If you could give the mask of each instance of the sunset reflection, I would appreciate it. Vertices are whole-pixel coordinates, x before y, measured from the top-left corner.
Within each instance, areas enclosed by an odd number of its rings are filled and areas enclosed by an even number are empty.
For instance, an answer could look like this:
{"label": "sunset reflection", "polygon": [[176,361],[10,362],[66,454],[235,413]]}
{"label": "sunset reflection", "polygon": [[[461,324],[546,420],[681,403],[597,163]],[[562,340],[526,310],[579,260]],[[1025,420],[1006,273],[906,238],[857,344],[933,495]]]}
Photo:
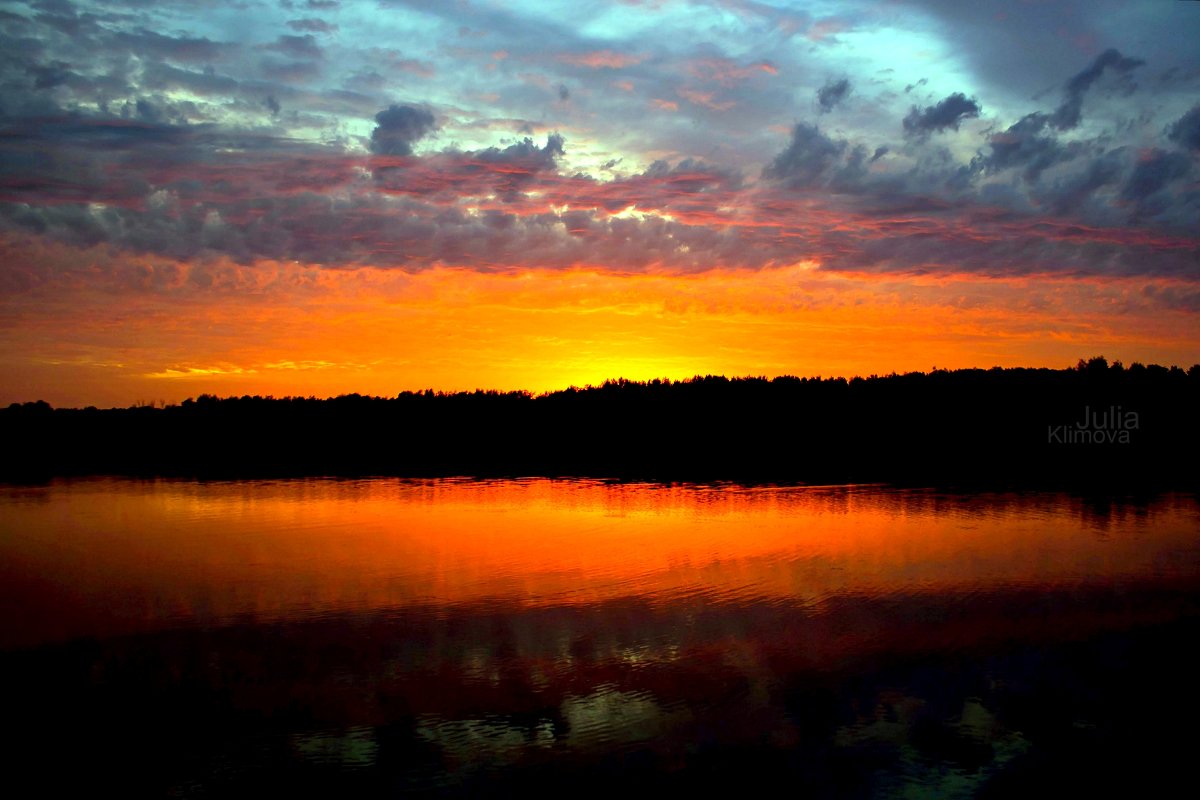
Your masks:
{"label": "sunset reflection", "polygon": [[[1181,764],[1175,727],[1197,718],[1191,663],[1182,653],[1195,634],[1200,510],[1191,494],[1099,498],[1052,493],[957,493],[867,485],[815,487],[626,484],[581,480],[404,480],[380,479],[215,482],[100,479],[3,488],[0,499],[0,664],[9,680],[16,762],[37,765],[49,788],[70,788],[76,778],[49,765],[81,758],[88,776],[162,796],[203,787],[215,794],[480,796],[546,792],[610,794],[630,783],[735,792],[749,774],[813,789],[814,796],[892,797],[909,785],[938,796],[1028,795],[1023,786],[1078,780],[1077,752],[1106,765],[1087,786],[1140,784],[1145,763]],[[129,752],[141,753],[133,779],[124,768]]]}
{"label": "sunset reflection", "polygon": [[[161,481],[131,484],[99,480],[56,484],[46,489],[6,489],[5,563],[11,582],[44,575],[37,588],[43,636],[88,632],[73,626],[110,630],[155,628],[188,620],[207,623],[401,607],[447,607],[484,603],[526,608],[594,604],[626,598],[661,606],[691,601],[710,603],[780,603],[817,610],[836,596],[930,593],[1026,586],[1047,588],[1186,574],[1195,561],[1192,513],[1168,501],[1119,509],[1124,527],[1110,536],[1101,510],[1053,496],[991,494],[978,497],[860,487],[746,489],[732,486],[659,486],[581,481],[312,481],[212,484]],[[8,635],[33,635],[29,620],[7,622]],[[53,610],[75,606],[80,614],[68,626]],[[53,495],[58,512],[49,517],[41,500]],[[1148,547],[1143,534],[1153,529],[1155,546]]]}

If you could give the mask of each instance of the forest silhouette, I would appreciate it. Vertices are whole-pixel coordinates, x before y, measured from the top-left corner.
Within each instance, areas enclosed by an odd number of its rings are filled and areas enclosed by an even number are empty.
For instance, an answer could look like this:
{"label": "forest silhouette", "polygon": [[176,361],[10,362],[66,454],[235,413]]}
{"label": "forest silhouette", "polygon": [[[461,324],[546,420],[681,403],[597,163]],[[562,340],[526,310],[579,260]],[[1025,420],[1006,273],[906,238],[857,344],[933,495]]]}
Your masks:
{"label": "forest silhouette", "polygon": [[843,483],[869,482],[1013,485],[1136,485],[1192,487],[1198,486],[1200,368],[1111,364],[1097,356],[1068,369],[992,368],[840,378],[698,376],[689,380],[612,381],[537,395],[524,392],[405,392],[386,398],[350,394],[329,399],[201,396],[176,405],[101,409],[56,409],[41,401],[0,408],[0,434],[7,447],[0,478],[23,481],[94,474],[228,478],[306,476],[581,476],[633,480]]}

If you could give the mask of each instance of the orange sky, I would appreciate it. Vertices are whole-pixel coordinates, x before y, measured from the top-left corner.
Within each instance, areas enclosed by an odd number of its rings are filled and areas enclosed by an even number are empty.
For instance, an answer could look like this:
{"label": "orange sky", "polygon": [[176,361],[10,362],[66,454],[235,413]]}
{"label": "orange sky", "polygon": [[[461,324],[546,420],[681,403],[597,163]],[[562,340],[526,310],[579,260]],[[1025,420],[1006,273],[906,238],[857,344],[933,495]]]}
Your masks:
{"label": "orange sky", "polygon": [[[1144,306],[1144,282],[957,278],[890,278],[818,271],[812,262],[768,269],[716,269],[695,273],[657,271],[626,273],[583,267],[562,271],[526,269],[492,273],[441,267],[413,273],[368,267],[334,270],[268,262],[243,267],[224,260],[198,265],[111,255],[98,248],[83,254],[90,267],[40,288],[37,301],[0,305],[5,334],[0,340],[0,404],[44,399],[56,406],[125,406],[140,402],[175,402],[204,393],[325,396],[354,392],[389,396],[403,390],[524,389],[537,392],[616,379],[686,378],[697,374],[833,376],[994,365],[1063,367],[1089,356],[1187,365],[1200,360],[1200,329],[1193,314]],[[80,258],[76,250],[30,247],[47,262]]]}

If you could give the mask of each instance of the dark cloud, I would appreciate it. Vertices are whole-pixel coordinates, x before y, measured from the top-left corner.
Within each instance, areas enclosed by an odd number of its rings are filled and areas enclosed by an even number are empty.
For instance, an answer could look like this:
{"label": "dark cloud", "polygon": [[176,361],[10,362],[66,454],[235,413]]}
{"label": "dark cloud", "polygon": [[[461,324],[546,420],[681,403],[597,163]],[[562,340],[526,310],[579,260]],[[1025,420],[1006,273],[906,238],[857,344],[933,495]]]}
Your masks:
{"label": "dark cloud", "polygon": [[460,188],[491,191],[505,203],[515,202],[531,182],[541,174],[554,172],[557,160],[564,154],[565,141],[561,135],[555,133],[547,136],[545,145],[539,147],[532,138],[527,137],[504,148],[495,147],[459,154],[447,154],[445,165],[435,163],[434,168],[448,170],[450,180],[456,180]]}
{"label": "dark cloud", "polygon": [[163,110],[150,101],[143,98],[138,98],[135,105],[137,118],[150,122],[157,123],[167,122],[167,118]]}
{"label": "dark cloud", "polygon": [[1038,193],[1037,198],[1039,202],[1050,207],[1059,216],[1081,212],[1088,204],[1099,202],[1096,195],[1101,190],[1114,185],[1119,181],[1126,170],[1127,162],[1126,148],[1118,148],[1090,161],[1080,170],[1062,177]]}
{"label": "dark cloud", "polygon": [[73,16],[77,14],[74,5],[68,0],[36,0],[29,4],[40,11],[67,16]]}
{"label": "dark cloud", "polygon": [[963,93],[953,93],[936,104],[923,109],[913,106],[910,112],[903,120],[903,128],[906,135],[926,136],[931,133],[943,131],[948,128],[958,129],[960,124],[964,119],[978,117],[981,107],[974,98],[968,99]]}
{"label": "dark cloud", "polygon": [[1109,69],[1119,75],[1123,75],[1146,63],[1142,60],[1123,56],[1115,49],[1109,49],[1096,58],[1088,67],[1070,79],[1064,89],[1064,100],[1048,119],[1051,125],[1060,130],[1074,129],[1080,122],[1084,95],[1099,78]]}
{"label": "dark cloud", "polygon": [[846,78],[842,78],[836,81],[830,80],[816,92],[817,101],[821,112],[828,113],[848,96],[851,90],[851,82]]}
{"label": "dark cloud", "polygon": [[287,21],[287,25],[294,30],[303,32],[331,34],[338,30],[338,26],[327,22],[318,18],[305,18],[303,19],[295,19]]}
{"label": "dark cloud", "polygon": [[[417,192],[352,185],[353,163],[330,152],[299,150],[293,159],[279,159],[264,150],[264,160],[212,161],[180,170],[171,188],[144,188],[144,203],[99,207],[90,202],[0,203],[0,229],[49,238],[83,248],[99,244],[196,262],[218,253],[246,265],[262,259],[295,260],[308,264],[367,264],[416,270],[443,263],[482,269],[525,267],[552,269],[586,263],[619,264],[624,270],[656,266],[685,270],[706,269],[715,263],[733,267],[763,267],[813,257],[827,270],[905,274],[951,273],[1004,276],[1034,274],[1196,275],[1196,241],[1149,235],[1143,230],[1100,229],[1021,215],[973,202],[952,202],[909,194],[885,208],[876,192],[870,196],[831,194],[825,186],[792,188],[753,187],[739,198],[734,179],[699,161],[657,162],[642,174],[607,182],[558,174],[554,167],[564,147],[560,139],[548,139],[543,147],[527,141],[481,151],[418,157],[392,177],[427,186]],[[861,168],[867,150],[859,145],[828,166],[823,179],[832,184]],[[670,213],[626,218],[612,215],[631,206]],[[344,172],[346,193],[329,193],[331,169]],[[741,208],[747,225],[720,208]],[[307,172],[313,178],[296,184],[291,177]],[[509,197],[502,196],[509,185],[522,189]]]}
{"label": "dark cloud", "polygon": [[34,89],[50,89],[68,82],[73,76],[68,63],[59,61],[55,61],[45,65],[28,65],[25,72],[34,78]]}
{"label": "dark cloud", "polygon": [[[832,221],[799,237],[824,269],[904,274],[951,273],[997,276],[1046,274],[1079,275],[1166,276],[1200,278],[1200,246],[1188,231],[1200,208],[1200,192],[1188,191],[1183,180],[1192,172],[1191,159],[1181,152],[1154,151],[1135,163],[1138,151],[1132,147],[1108,148],[1103,139],[1059,141],[1046,114],[1033,113],[988,138],[988,150],[964,165],[947,148],[922,146],[911,168],[871,171],[868,166],[888,153],[886,145],[874,149],[826,135],[813,125],[798,124],[787,147],[762,170],[768,184],[756,196],[758,220],[775,219],[781,226],[796,225],[797,215],[812,215],[815,201],[831,214]],[[988,180],[1009,170],[1017,170],[1025,181]],[[941,117],[930,115],[930,123],[957,118],[953,108]],[[1053,166],[1052,180],[1042,177]]]}
{"label": "dark cloud", "polygon": [[1143,202],[1163,189],[1168,183],[1187,176],[1191,169],[1191,160],[1186,156],[1177,152],[1170,152],[1154,149],[1139,159],[1128,181],[1122,189],[1120,195],[1122,199],[1137,202]]}
{"label": "dark cloud", "polygon": [[[305,146],[288,139],[182,122],[188,112],[187,101],[139,98],[123,107],[123,115],[36,117],[0,124],[0,202],[46,205],[93,202],[125,207],[141,206],[160,189],[187,201],[225,198],[242,191],[253,191],[256,184],[266,193],[288,191],[306,181],[309,187],[330,188],[349,179],[351,168],[336,159],[323,171],[311,166],[312,158]],[[265,152],[289,165],[288,169],[251,180]],[[330,162],[328,150],[317,149],[323,162]]]}
{"label": "dark cloud", "polygon": [[1166,69],[1158,75],[1156,82],[1160,87],[1188,87],[1200,82],[1200,66],[1192,65],[1186,68],[1178,65]]}
{"label": "dark cloud", "polygon": [[259,66],[262,73],[269,79],[287,83],[302,83],[315,79],[320,73],[320,67],[313,61],[302,61],[282,62],[270,60],[264,60]]}
{"label": "dark cloud", "polygon": [[1082,150],[1082,145],[1076,141],[1064,145],[1055,136],[1044,133],[1049,124],[1049,116],[1039,113],[1027,115],[1004,131],[991,134],[988,139],[990,153],[975,160],[972,166],[989,174],[1012,168],[1022,169],[1025,181],[1036,182],[1045,170],[1057,164],[1076,158]]}
{"label": "dark cloud", "polygon": [[34,18],[39,23],[76,39],[83,40],[97,31],[97,18],[91,14],[78,14],[69,4],[65,4],[61,7],[50,9],[37,14]]}
{"label": "dark cloud", "polygon": [[905,85],[904,91],[906,94],[911,92],[914,88],[918,88],[927,84],[929,80],[926,78],[920,78],[917,82]]}
{"label": "dark cloud", "polygon": [[269,110],[273,116],[278,116],[281,110],[281,107],[278,101],[274,95],[269,95],[264,99],[263,103]]}
{"label": "dark cloud", "polygon": [[831,186],[838,191],[853,192],[858,190],[867,176],[867,152],[865,146],[857,145],[850,150],[844,162],[832,176]]}
{"label": "dark cloud", "polygon": [[187,63],[210,63],[221,59],[237,48],[233,45],[216,42],[204,37],[174,37],[143,29],[130,32],[118,32],[113,36],[114,44],[143,56],[150,56],[162,60]]}
{"label": "dark cloud", "polygon": [[1184,311],[1190,313],[1200,313],[1200,290],[1189,286],[1180,286],[1147,284],[1142,290],[1142,294],[1156,304],[1170,309]]}
{"label": "dark cloud", "polygon": [[568,87],[562,84],[560,84],[558,88],[558,94],[560,101],[565,102],[570,99],[570,93]]}
{"label": "dark cloud", "polygon": [[393,105],[375,115],[377,126],[371,134],[370,151],[378,155],[409,156],[412,152],[412,145],[435,128],[435,121],[432,113],[426,108],[403,105]]}
{"label": "dark cloud", "polygon": [[0,127],[1,152],[8,152],[10,148],[23,147],[51,150],[64,147],[86,150],[123,150],[154,145],[178,147],[210,133],[209,129],[198,126],[161,125],[129,120],[113,116],[90,116],[75,113],[53,117],[12,120]]}
{"label": "dark cloud", "polygon": [[806,123],[799,123],[794,126],[789,146],[764,168],[762,174],[764,178],[787,185],[802,186],[816,183],[839,161],[848,144],[842,140],[835,141],[822,133],[817,127]]}
{"label": "dark cloud", "polygon": [[1168,128],[1168,139],[1188,149],[1195,151],[1200,151],[1200,105],[1196,105]]}
{"label": "dark cloud", "polygon": [[276,42],[266,46],[266,48],[290,58],[300,60],[318,60],[323,58],[323,50],[312,34],[296,35],[284,35],[279,36]]}
{"label": "dark cloud", "polygon": [[481,161],[492,163],[502,163],[516,165],[523,165],[535,171],[553,168],[556,159],[564,154],[565,141],[559,133],[548,135],[545,145],[539,148],[529,136],[504,148],[491,147],[481,151],[474,151],[473,156]]}
{"label": "dark cloud", "polygon": [[[640,182],[646,181],[669,188],[671,195],[685,194],[689,195],[717,190],[726,191],[736,191],[741,188],[742,178],[740,174],[712,165],[701,160],[688,158],[680,161],[673,166],[664,160],[656,160],[641,174],[623,182],[632,187],[644,185]],[[652,198],[647,195],[640,201],[652,205],[668,202],[661,197]]]}
{"label": "dark cloud", "polygon": [[344,86],[370,91],[378,91],[387,85],[387,80],[375,70],[364,70],[359,72],[355,73],[344,79]]}

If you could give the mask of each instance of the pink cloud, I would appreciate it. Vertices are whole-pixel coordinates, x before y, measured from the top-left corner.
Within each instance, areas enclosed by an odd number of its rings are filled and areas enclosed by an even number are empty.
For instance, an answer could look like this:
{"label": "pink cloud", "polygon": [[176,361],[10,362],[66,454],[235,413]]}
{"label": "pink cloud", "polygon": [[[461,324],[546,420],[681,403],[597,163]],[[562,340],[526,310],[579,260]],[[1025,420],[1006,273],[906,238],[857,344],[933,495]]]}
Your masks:
{"label": "pink cloud", "polygon": [[836,41],[835,35],[852,29],[847,21],[836,18],[830,17],[815,21],[805,33],[806,38],[814,42]]}
{"label": "pink cloud", "polygon": [[731,59],[713,57],[693,60],[687,63],[687,71],[694,77],[702,81],[716,83],[722,86],[729,87],[763,74],[773,76],[778,74],[778,69],[768,61],[763,61],[746,64],[739,63]]}
{"label": "pink cloud", "polygon": [[703,106],[718,111],[724,111],[731,108],[736,104],[732,101],[725,101],[719,102],[714,99],[714,93],[684,88],[677,90],[677,94],[681,97],[696,105]]}
{"label": "pink cloud", "polygon": [[647,56],[643,55],[620,53],[605,49],[591,52],[576,54],[572,53],[560,54],[557,60],[577,66],[583,66],[595,69],[619,69],[638,64],[646,60]]}

